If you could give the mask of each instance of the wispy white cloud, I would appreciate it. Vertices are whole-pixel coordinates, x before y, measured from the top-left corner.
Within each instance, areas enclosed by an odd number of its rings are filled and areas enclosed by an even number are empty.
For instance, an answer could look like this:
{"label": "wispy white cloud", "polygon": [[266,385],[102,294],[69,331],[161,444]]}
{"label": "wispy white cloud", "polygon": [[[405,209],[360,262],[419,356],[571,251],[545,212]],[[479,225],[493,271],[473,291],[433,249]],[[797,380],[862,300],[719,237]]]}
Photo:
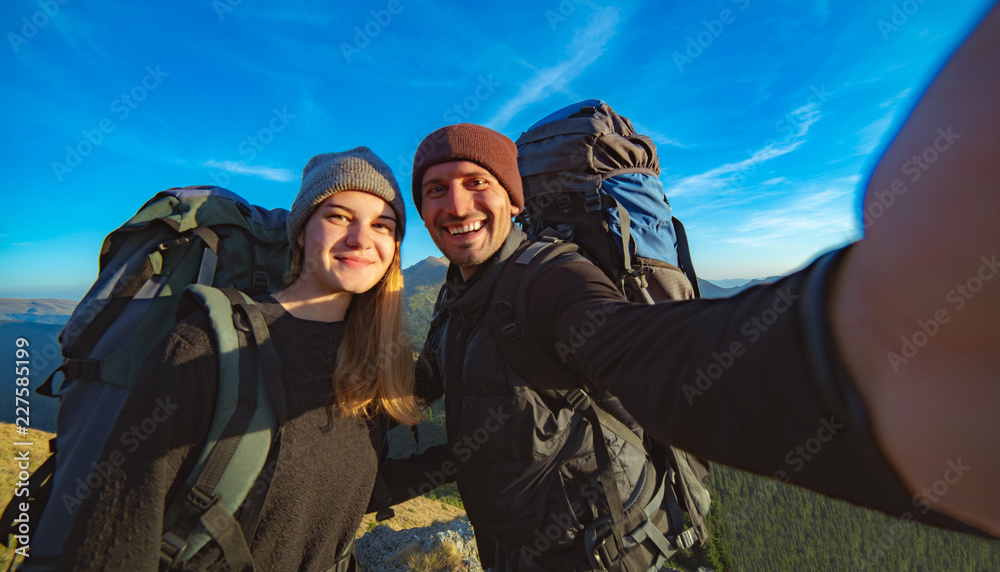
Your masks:
{"label": "wispy white cloud", "polygon": [[773,144],[765,146],[746,159],[741,161],[724,164],[711,169],[702,173],[686,177],[668,187],[667,196],[675,197],[695,192],[712,192],[741,186],[749,176],[756,172],[760,164],[772,159],[792,152],[802,145],[805,141],[796,141],[785,145]]}
{"label": "wispy white cloud", "polygon": [[908,88],[882,102],[879,107],[886,110],[883,115],[855,133],[858,137],[855,149],[856,154],[865,156],[869,155],[882,144],[883,140],[890,135],[889,131],[896,119],[902,105],[908,101],[913,88]]}
{"label": "wispy white cloud", "polygon": [[749,176],[755,173],[761,164],[773,159],[793,152],[804,144],[809,130],[822,117],[818,103],[812,102],[796,109],[788,114],[775,125],[782,132],[793,131],[781,141],[770,140],[746,159],[721,165],[701,173],[684,177],[668,186],[667,195],[673,197],[696,192],[711,192],[741,186]]}
{"label": "wispy white cloud", "polygon": [[211,168],[220,169],[233,173],[258,177],[268,180],[283,182],[288,182],[293,181],[298,177],[295,173],[289,169],[250,165],[237,161],[222,161],[210,160],[202,163],[202,166]]}
{"label": "wispy white cloud", "polygon": [[[702,213],[708,213],[708,220],[714,219],[719,213],[728,212],[735,212],[740,206],[758,204],[763,201],[784,196],[782,193],[772,187],[768,189],[756,188],[751,192],[745,192],[745,189],[734,189],[730,192],[723,193],[706,200],[691,201],[685,204],[683,211],[683,217],[691,217],[695,215],[702,216]],[[733,228],[726,224],[721,230],[729,234]],[[698,224],[705,224],[704,218]]]}
{"label": "wispy white cloud", "polygon": [[813,238],[823,235],[836,235],[844,242],[858,238],[859,234],[856,218],[850,206],[861,176],[850,176],[827,181],[803,184],[797,190],[797,197],[789,204],[754,212],[747,217],[745,221],[733,229],[740,234],[725,239],[726,243],[754,247],[774,247],[788,240],[796,241],[807,235]]}
{"label": "wispy white cloud", "polygon": [[606,44],[615,36],[620,19],[619,10],[609,7],[604,7],[592,13],[586,27],[576,31],[567,49],[570,57],[552,66],[537,70],[534,76],[522,82],[521,88],[516,95],[502,105],[500,109],[485,125],[498,131],[502,129],[527,106],[542,100],[554,92],[563,92],[567,90],[566,85],[578,76],[602,55]]}
{"label": "wispy white cloud", "polygon": [[898,108],[900,104],[906,101],[913,90],[913,88],[906,88],[899,93],[878,105],[883,108],[887,107],[894,110]]}

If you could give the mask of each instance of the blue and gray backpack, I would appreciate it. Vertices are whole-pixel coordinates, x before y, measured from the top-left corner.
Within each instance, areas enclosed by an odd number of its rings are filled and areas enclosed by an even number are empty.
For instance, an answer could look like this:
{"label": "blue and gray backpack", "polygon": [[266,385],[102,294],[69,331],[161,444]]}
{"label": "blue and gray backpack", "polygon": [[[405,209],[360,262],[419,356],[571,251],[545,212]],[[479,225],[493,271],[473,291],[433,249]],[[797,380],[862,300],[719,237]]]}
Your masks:
{"label": "blue and gray backpack", "polygon": [[[657,548],[653,563],[661,566],[673,552],[707,541],[706,519],[710,501],[705,485],[709,464],[679,449],[656,443],[629,429],[617,413],[598,404],[600,396],[567,375],[564,366],[531,337],[525,310],[526,285],[534,273],[566,252],[577,252],[599,266],[629,301],[644,303],[692,298],[700,296],[683,226],[673,215],[659,178],[660,170],[655,144],[649,137],[636,133],[630,121],[599,100],[588,100],[562,108],[537,122],[517,139],[518,163],[524,189],[525,209],[517,218],[532,240],[511,256],[513,260],[499,277],[491,300],[493,334],[507,362],[540,394],[584,417],[592,429],[594,453],[599,467],[598,476],[608,512],[592,539],[588,526],[587,555],[594,569],[645,570],[650,560],[637,557],[638,546],[654,544]],[[629,507],[616,483],[611,460],[628,458],[623,451],[609,452],[605,434],[625,436],[627,443],[657,467],[658,481],[654,499],[658,506]],[[690,528],[682,515],[687,512]]]}

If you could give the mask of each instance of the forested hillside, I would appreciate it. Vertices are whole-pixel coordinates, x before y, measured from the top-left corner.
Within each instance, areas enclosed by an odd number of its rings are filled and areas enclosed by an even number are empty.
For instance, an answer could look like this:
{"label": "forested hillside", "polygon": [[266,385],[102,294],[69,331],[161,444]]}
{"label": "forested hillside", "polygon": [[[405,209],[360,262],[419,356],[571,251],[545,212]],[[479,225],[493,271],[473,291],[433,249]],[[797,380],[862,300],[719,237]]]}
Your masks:
{"label": "forested hillside", "polygon": [[814,570],[960,571],[1000,571],[1000,542],[907,522],[769,479],[716,465],[710,477],[710,488],[714,496],[710,522],[712,533],[723,539],[732,569],[741,571]]}
{"label": "forested hillside", "polygon": [[411,335],[415,346],[419,349],[423,346],[432,315],[434,304],[440,287],[443,282],[447,268],[447,263],[443,260],[432,256],[404,270],[405,288],[404,292]]}

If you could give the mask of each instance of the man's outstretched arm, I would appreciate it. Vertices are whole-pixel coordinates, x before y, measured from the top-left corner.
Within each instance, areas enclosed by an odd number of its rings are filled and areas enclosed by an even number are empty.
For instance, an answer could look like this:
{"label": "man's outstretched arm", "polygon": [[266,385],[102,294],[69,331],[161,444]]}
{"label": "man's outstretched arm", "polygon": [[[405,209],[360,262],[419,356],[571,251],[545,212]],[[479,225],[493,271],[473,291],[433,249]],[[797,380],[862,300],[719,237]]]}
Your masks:
{"label": "man's outstretched arm", "polygon": [[[905,485],[914,495],[935,495],[935,508],[1000,537],[1000,412],[1000,154],[1000,8],[995,5],[937,76],[879,162],[868,183],[864,206],[865,238],[849,250],[834,284],[829,309],[835,341],[867,408],[875,439]],[[940,486],[935,494],[934,483],[948,482],[947,492]]]}

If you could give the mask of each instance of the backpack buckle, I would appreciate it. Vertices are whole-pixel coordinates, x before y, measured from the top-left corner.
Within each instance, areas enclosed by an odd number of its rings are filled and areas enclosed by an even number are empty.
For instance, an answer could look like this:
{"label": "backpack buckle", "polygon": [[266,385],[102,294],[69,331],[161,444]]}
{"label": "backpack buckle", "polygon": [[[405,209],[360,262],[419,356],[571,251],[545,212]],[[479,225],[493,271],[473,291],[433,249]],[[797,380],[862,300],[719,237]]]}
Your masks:
{"label": "backpack buckle", "polygon": [[264,293],[268,292],[269,284],[269,278],[266,272],[258,270],[259,271],[254,271],[251,286],[251,290],[255,292]]}
{"label": "backpack buckle", "polygon": [[677,549],[682,550],[688,549],[696,544],[697,540],[696,531],[692,528],[690,528],[670,539],[669,540]]}
{"label": "backpack buckle", "polygon": [[188,235],[182,235],[180,237],[162,242],[156,247],[156,250],[161,251],[165,251],[175,247],[183,245],[191,241],[191,237]]}
{"label": "backpack buckle", "polygon": [[161,565],[169,568],[173,566],[176,560],[187,546],[187,541],[171,531],[164,534],[161,541],[160,553],[159,558]]}
{"label": "backpack buckle", "polygon": [[505,340],[512,341],[521,338],[524,334],[518,322],[511,322],[504,326],[502,326],[500,330]]}
{"label": "backpack buckle", "polygon": [[599,192],[595,191],[594,193],[588,194],[585,198],[584,206],[586,211],[589,212],[600,210],[601,206],[601,198]]}
{"label": "backpack buckle", "polygon": [[637,268],[634,267],[627,273],[629,277],[635,280],[636,284],[641,288],[648,288],[648,279],[647,281],[648,269],[644,266]]}
{"label": "backpack buckle", "polygon": [[566,394],[565,398],[571,408],[577,411],[581,411],[587,409],[591,406],[591,399],[581,388],[575,388]]}
{"label": "backpack buckle", "polygon": [[239,331],[244,333],[248,333],[252,331],[251,326],[246,323],[246,319],[242,312],[233,310],[232,318],[235,329]]}
{"label": "backpack buckle", "polygon": [[607,564],[611,562],[611,556],[607,549],[607,538],[603,538],[600,542],[589,555],[591,558],[591,562],[595,567],[596,570],[602,571],[607,570]]}
{"label": "backpack buckle", "polygon": [[601,534],[601,538],[598,540],[598,528],[602,529],[609,524],[609,517],[603,517],[587,525],[584,532],[584,544],[587,558],[593,570],[598,571],[607,571],[609,566],[615,561],[614,555],[609,552],[607,541],[609,537],[606,530]]}
{"label": "backpack buckle", "polygon": [[209,496],[209,495],[200,490],[198,486],[194,486],[190,491],[187,497],[187,501],[192,505],[202,511],[206,510],[212,506],[219,499],[218,495]]}
{"label": "backpack buckle", "polygon": [[556,200],[557,206],[561,211],[568,212],[571,208],[571,199],[566,195],[559,195]]}

